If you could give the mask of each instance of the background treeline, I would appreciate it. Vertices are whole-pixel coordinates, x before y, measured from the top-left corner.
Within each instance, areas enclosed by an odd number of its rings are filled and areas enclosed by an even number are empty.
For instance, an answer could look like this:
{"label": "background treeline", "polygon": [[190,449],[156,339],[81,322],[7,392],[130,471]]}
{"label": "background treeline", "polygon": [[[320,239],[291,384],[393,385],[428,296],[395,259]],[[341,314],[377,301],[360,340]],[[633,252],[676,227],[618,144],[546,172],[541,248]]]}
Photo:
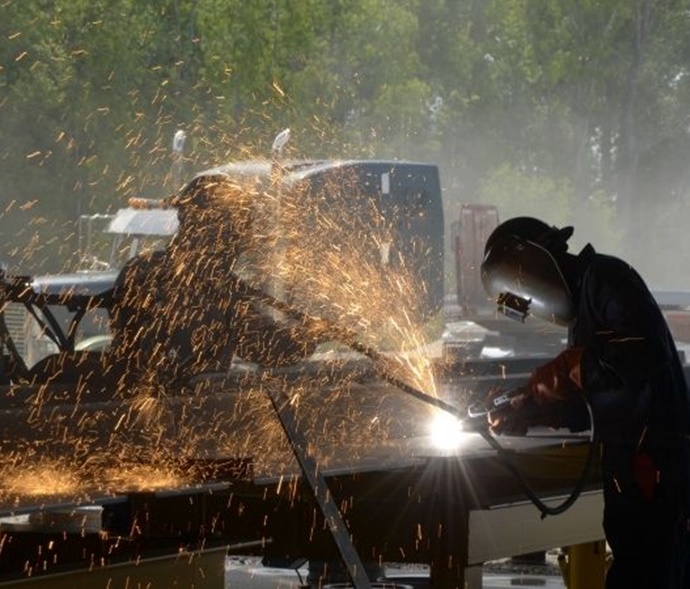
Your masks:
{"label": "background treeline", "polygon": [[524,213],[544,216],[553,223],[575,223],[577,238],[630,259],[655,285],[690,286],[690,1],[686,0],[7,0],[0,4],[0,257],[21,266],[54,270],[66,265],[76,247],[75,222],[79,214],[116,209],[131,195],[158,196],[171,192],[171,140],[176,128],[187,131],[187,174],[233,159],[268,155],[274,134],[289,126],[293,132],[288,152],[293,157],[379,157],[437,162],[441,168],[449,223],[462,202],[496,203],[503,218]]}

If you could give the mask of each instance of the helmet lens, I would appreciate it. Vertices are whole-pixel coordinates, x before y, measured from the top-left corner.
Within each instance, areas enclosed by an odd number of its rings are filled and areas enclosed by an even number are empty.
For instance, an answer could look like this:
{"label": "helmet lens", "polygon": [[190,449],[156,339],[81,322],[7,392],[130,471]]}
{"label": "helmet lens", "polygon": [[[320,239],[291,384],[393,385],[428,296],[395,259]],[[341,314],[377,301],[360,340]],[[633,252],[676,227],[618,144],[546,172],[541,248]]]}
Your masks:
{"label": "helmet lens", "polygon": [[557,262],[549,251],[536,243],[513,236],[493,245],[487,252],[481,267],[482,281],[488,294],[496,300],[521,300],[530,302],[526,312],[539,318],[565,326],[572,322],[574,314],[571,292]]}

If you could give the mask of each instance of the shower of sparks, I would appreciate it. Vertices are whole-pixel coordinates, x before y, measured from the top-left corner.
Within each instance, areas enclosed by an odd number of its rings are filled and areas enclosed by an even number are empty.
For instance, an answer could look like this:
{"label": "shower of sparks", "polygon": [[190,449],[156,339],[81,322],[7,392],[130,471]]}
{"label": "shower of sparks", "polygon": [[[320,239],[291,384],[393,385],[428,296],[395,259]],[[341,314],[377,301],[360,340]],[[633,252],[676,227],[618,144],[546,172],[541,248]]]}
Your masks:
{"label": "shower of sparks", "polygon": [[[363,382],[340,367],[350,337],[384,353],[385,372],[430,394],[436,393],[426,349],[428,337],[418,312],[423,293],[403,253],[422,246],[398,243],[395,229],[407,220],[402,209],[384,215],[373,201],[360,194],[356,179],[344,177],[314,195],[280,186],[279,178],[267,182],[230,180],[214,191],[213,202],[192,241],[178,240],[173,246],[175,264],[153,274],[131,300],[144,312],[119,361],[128,363],[124,377],[111,366],[112,348],[98,366],[75,364],[81,376],[78,384],[63,382],[59,369],[41,386],[11,386],[4,394],[1,446],[0,502],[9,506],[27,496],[57,495],[85,501],[95,493],[111,494],[128,489],[157,489],[191,483],[208,462],[229,458],[251,459],[254,472],[267,472],[279,466],[295,470],[290,448],[263,388],[280,386],[323,463],[356,457],[391,438],[410,435],[427,409],[395,388],[367,376]],[[179,187],[169,161],[169,137],[149,129],[169,129],[176,123],[165,105],[176,100],[172,83],[164,79],[153,95],[134,87],[126,92],[131,121],[107,127],[118,111],[105,100],[74,116],[56,120],[45,143],[23,147],[20,157],[27,165],[46,174],[72,164],[74,180],[60,191],[74,191],[73,214],[124,206],[130,197],[174,194]],[[182,387],[183,377],[195,372],[229,373],[231,359],[217,317],[228,318],[232,293],[226,276],[230,269],[309,316],[326,320],[346,336],[318,334],[327,370],[292,380],[254,375],[218,384],[212,380]],[[4,252],[22,272],[50,267],[58,259],[70,273],[83,252],[74,252],[74,219],[59,221],[42,210],[42,200],[52,194],[24,194],[22,184],[15,194],[10,186],[1,218],[20,229],[6,239]],[[182,181],[233,157],[252,158],[258,150],[251,125],[236,125],[230,138],[225,126],[209,123],[207,105],[200,104],[186,114],[188,134],[195,139],[196,149],[184,154]],[[43,58],[21,47],[27,31],[13,30],[6,35],[16,67],[39,67]],[[289,328],[300,334],[297,348],[311,349],[309,338],[317,337],[318,322],[301,324],[272,310],[275,319],[289,319]],[[192,354],[182,360],[167,338],[179,328]],[[325,144],[332,140],[328,119],[309,122]],[[79,63],[87,57],[90,49],[72,44],[63,58]],[[159,280],[169,280],[176,293],[159,297]],[[232,339],[249,348],[246,333],[233,325]],[[41,328],[31,333],[49,352],[53,351]],[[109,87],[119,81],[115,68],[101,80]],[[280,99],[290,97],[277,79],[272,88]],[[253,349],[275,343],[271,337],[252,343]],[[105,251],[110,244],[94,235],[96,248]],[[106,258],[95,255],[93,268],[100,268]],[[102,152],[93,144],[98,140],[110,146]],[[111,135],[99,138],[99,125]],[[0,99],[0,108],[9,103],[11,96]],[[102,27],[104,21],[92,21],[89,27]],[[243,243],[233,243],[239,233]]]}
{"label": "shower of sparks", "polygon": [[[181,232],[168,247],[164,266],[150,269],[132,287],[128,303],[142,311],[119,346],[106,354],[101,368],[89,368],[88,377],[69,392],[65,403],[41,386],[18,415],[11,451],[0,449],[6,464],[0,494],[2,500],[46,494],[85,498],[93,494],[171,488],[195,483],[206,463],[229,458],[250,459],[254,473],[296,474],[296,462],[263,388],[280,386],[321,465],[332,465],[366,455],[368,449],[412,435],[424,435],[425,411],[430,417],[434,411],[380,380],[361,383],[345,371],[339,371],[337,357],[353,357],[348,343],[354,340],[377,351],[384,373],[431,395],[436,394],[429,352],[430,327],[420,313],[425,294],[408,260],[410,250],[419,254],[420,243],[402,244],[396,230],[405,220],[405,210],[393,209],[384,215],[370,199],[358,193],[357,182],[344,176],[317,194],[283,188],[272,182],[215,179],[206,186],[209,199],[189,238]],[[250,341],[243,319],[266,305],[231,306],[232,283],[229,270],[308,317],[302,324],[288,313],[268,310],[273,319],[287,324],[303,347],[316,338],[321,354],[335,367],[289,380],[252,374],[219,384],[201,379],[195,387],[184,387],[182,377],[201,372],[229,373],[233,347],[280,359],[284,351],[259,348],[276,344],[272,336]],[[108,358],[118,354],[129,367],[124,376],[138,375],[136,383],[123,380],[108,365]],[[128,191],[137,181],[131,176],[120,178],[121,190]],[[102,387],[115,391],[91,404],[90,400]],[[234,312],[239,324],[227,329],[226,318]],[[46,464],[47,456],[72,458]],[[142,140],[133,135],[129,138],[133,149]],[[177,336],[180,349],[170,344]]]}
{"label": "shower of sparks", "polygon": [[185,482],[179,475],[171,469],[164,466],[157,466],[148,464],[144,465],[136,465],[119,464],[110,471],[106,473],[105,479],[111,483],[114,489],[123,490],[149,491],[159,489],[171,489],[179,486]]}
{"label": "shower of sparks", "polygon": [[264,199],[259,216],[255,215],[255,224],[267,228],[259,233],[270,238],[259,245],[257,274],[272,276],[272,287],[311,315],[324,318],[344,330],[355,332],[366,345],[396,353],[391,356],[398,365],[396,375],[425,391],[434,392],[428,355],[422,350],[428,339],[419,313],[425,293],[403,252],[415,251],[418,244],[402,243],[394,228],[405,223],[406,210],[392,207],[385,217],[374,201],[360,193],[355,180],[343,173],[336,184],[325,186],[317,195],[302,190],[284,191]]}
{"label": "shower of sparks", "polygon": [[5,479],[8,484],[7,490],[10,495],[25,496],[72,495],[80,486],[79,476],[63,461],[48,462],[40,461],[35,463],[25,464],[22,468],[13,470],[10,479]]}

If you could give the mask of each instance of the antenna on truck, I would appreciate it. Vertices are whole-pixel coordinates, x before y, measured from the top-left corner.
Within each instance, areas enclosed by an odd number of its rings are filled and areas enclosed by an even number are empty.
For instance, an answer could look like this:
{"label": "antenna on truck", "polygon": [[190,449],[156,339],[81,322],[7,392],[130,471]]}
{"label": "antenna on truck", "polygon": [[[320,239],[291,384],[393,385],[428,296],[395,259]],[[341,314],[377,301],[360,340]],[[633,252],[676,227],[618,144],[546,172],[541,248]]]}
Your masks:
{"label": "antenna on truck", "polygon": [[171,166],[171,178],[173,191],[177,191],[182,182],[182,174],[184,162],[183,150],[186,138],[186,133],[182,130],[177,130],[173,136],[172,151],[173,162]]}

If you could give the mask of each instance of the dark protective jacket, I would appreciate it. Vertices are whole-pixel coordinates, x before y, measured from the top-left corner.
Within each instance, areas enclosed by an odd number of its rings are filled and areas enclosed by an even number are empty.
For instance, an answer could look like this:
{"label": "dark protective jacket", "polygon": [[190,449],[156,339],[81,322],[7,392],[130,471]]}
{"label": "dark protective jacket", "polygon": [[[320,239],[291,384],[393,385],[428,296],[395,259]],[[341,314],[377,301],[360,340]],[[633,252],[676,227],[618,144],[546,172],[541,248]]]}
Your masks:
{"label": "dark protective jacket", "polygon": [[690,507],[690,455],[687,438],[690,434],[690,397],[683,370],[673,339],[659,307],[642,279],[630,265],[615,257],[596,253],[589,245],[577,257],[576,284],[572,284],[575,295],[576,320],[569,333],[569,346],[584,348],[582,363],[582,386],[592,406],[596,438],[603,442],[603,481],[616,476],[615,485],[626,487],[632,484],[632,466],[637,453],[648,452],[660,474],[664,490],[674,496],[668,498]]}

